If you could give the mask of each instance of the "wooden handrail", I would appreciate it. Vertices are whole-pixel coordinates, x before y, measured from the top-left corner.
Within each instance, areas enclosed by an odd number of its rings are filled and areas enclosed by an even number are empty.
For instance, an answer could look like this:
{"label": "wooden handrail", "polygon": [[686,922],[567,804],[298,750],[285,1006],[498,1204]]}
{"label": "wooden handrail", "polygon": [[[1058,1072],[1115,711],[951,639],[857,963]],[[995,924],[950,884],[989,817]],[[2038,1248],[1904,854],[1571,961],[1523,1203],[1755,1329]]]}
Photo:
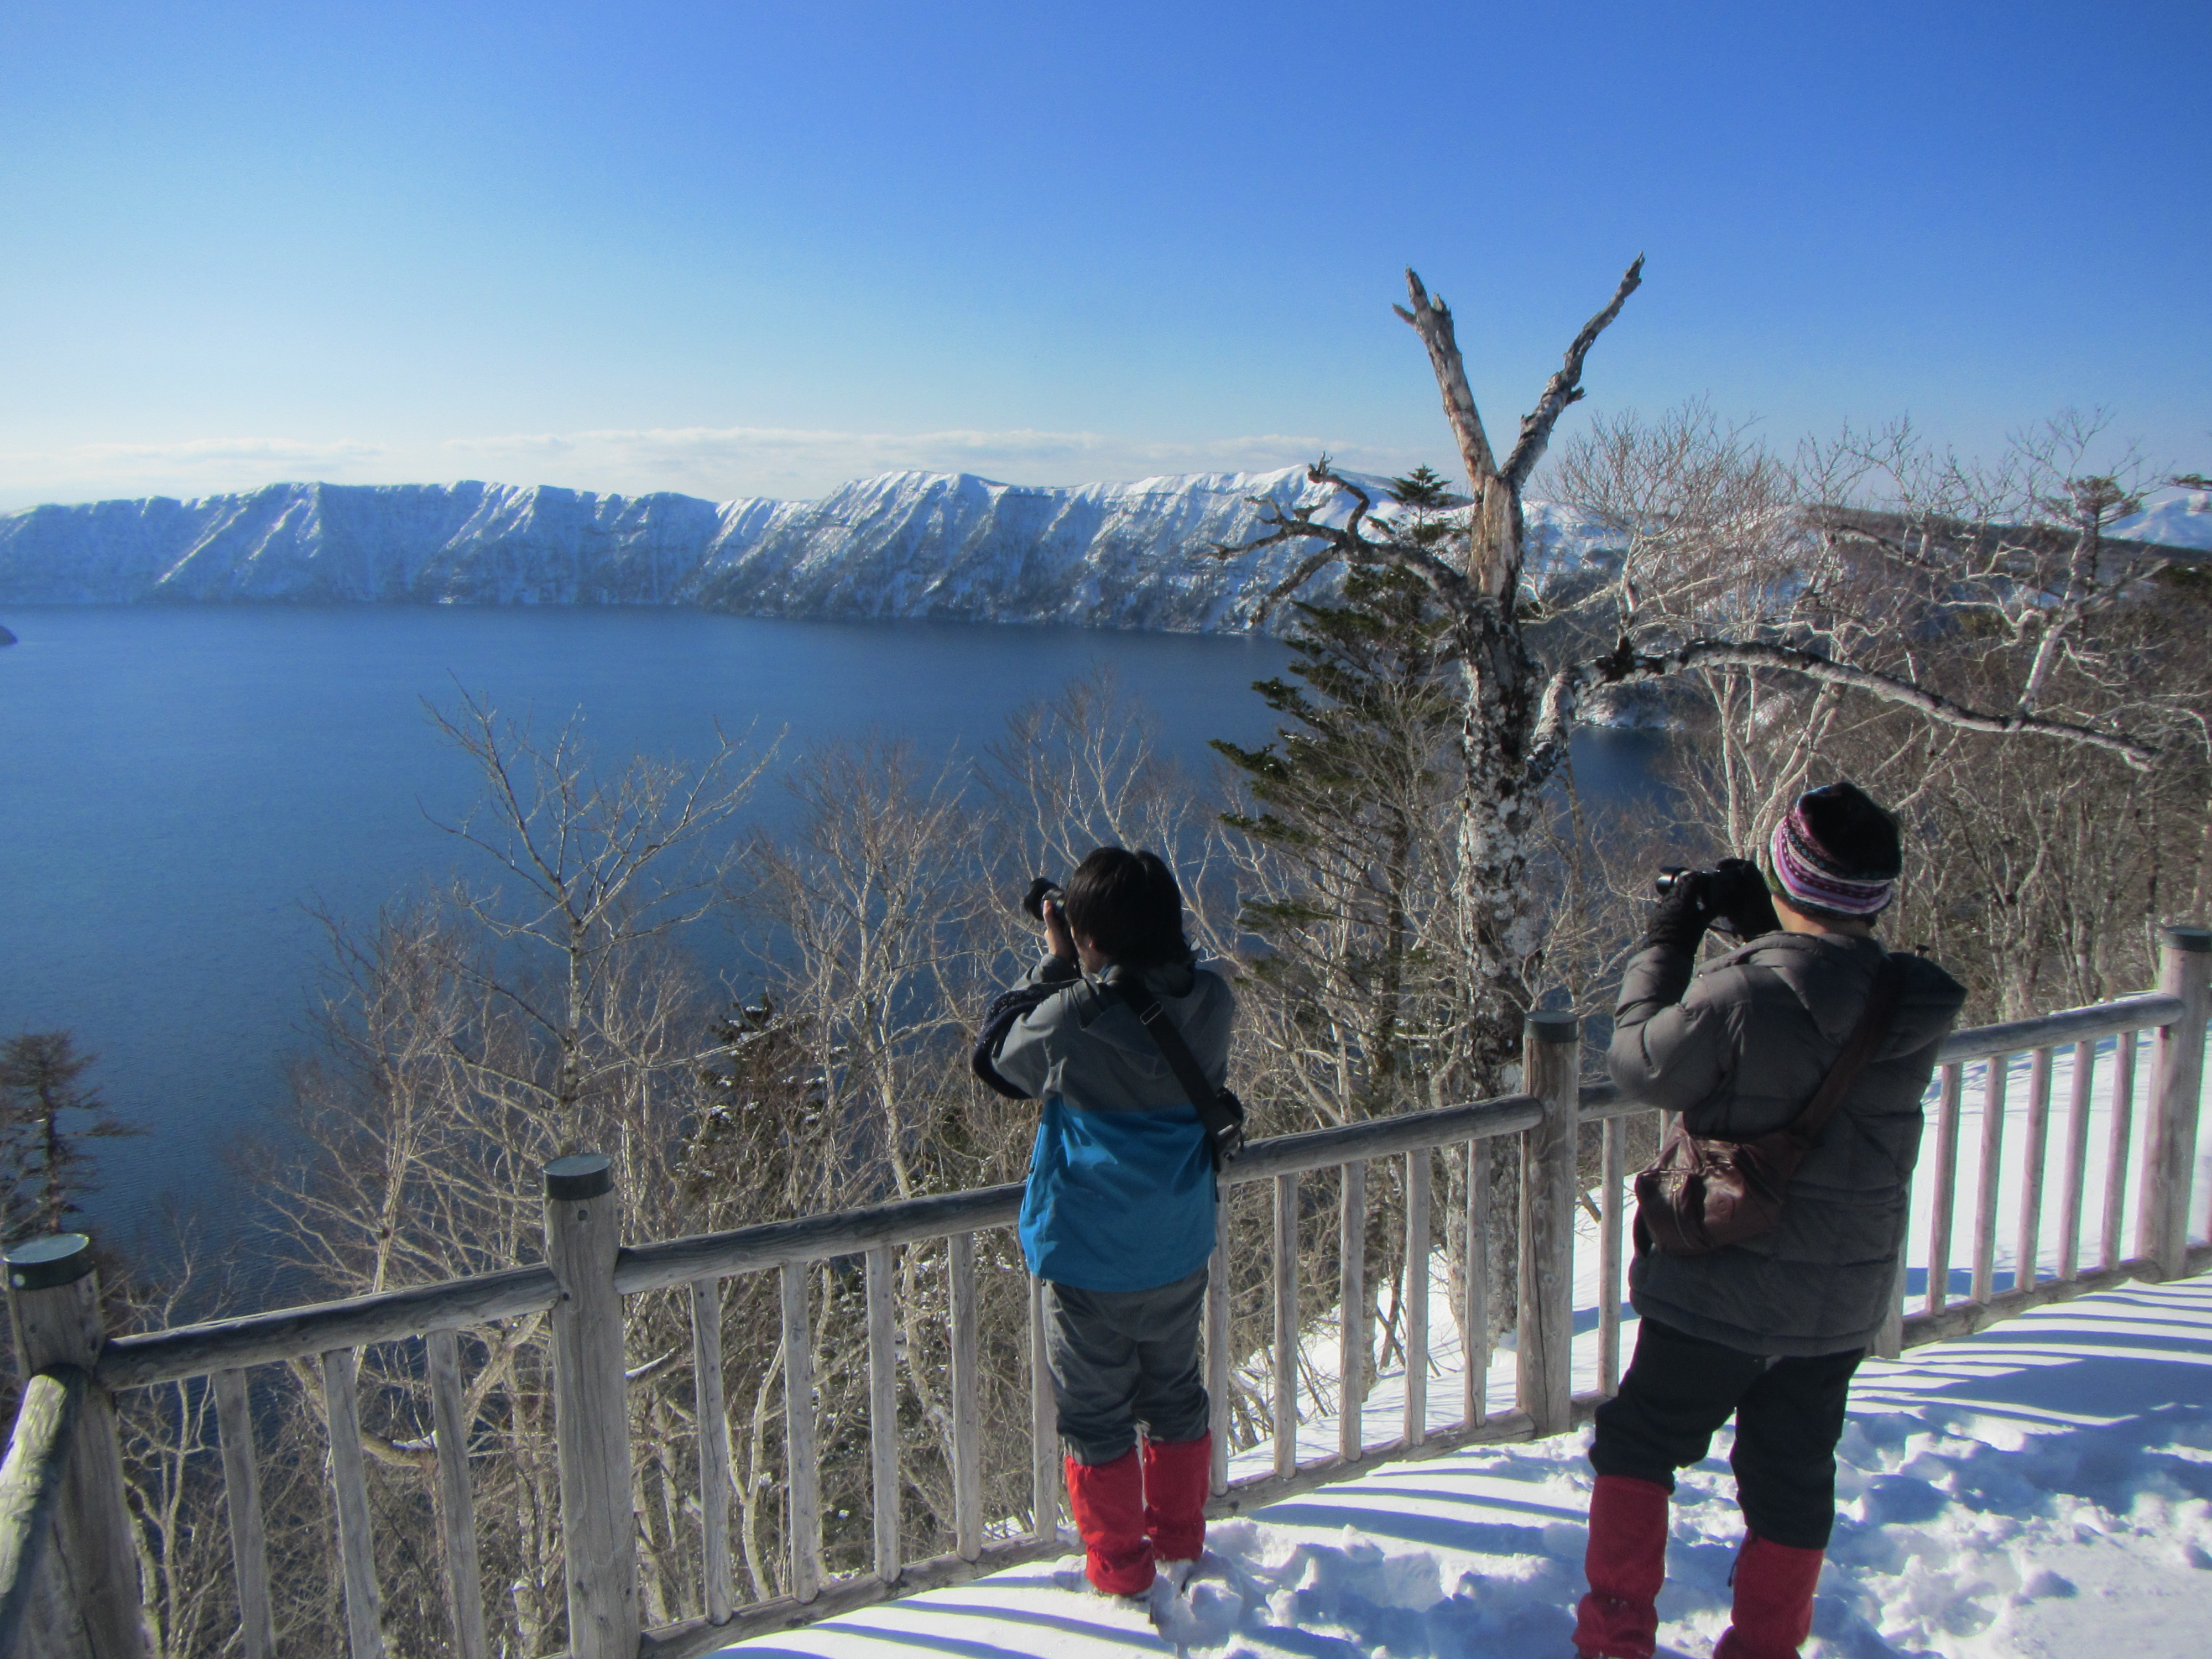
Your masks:
{"label": "wooden handrail", "polygon": [[1954,1063],[2162,1026],[2181,1017],[2185,1008],[2180,997],[2155,991],[2016,1021],[1956,1030],[1946,1040],[1938,1054],[1938,1064]]}
{"label": "wooden handrail", "polygon": [[1534,1096],[1522,1094],[1416,1113],[1401,1115],[1255,1141],[1224,1173],[1224,1185],[1235,1186],[1359,1160],[1370,1161],[1395,1154],[1521,1133],[1541,1121],[1542,1105]]}
{"label": "wooden handrail", "polygon": [[556,1301],[560,1290],[550,1268],[541,1266],[508,1269],[395,1291],[112,1339],[101,1349],[95,1380],[111,1390],[172,1382],[220,1370],[315,1356],[338,1347],[356,1347],[420,1335],[432,1330],[465,1328],[546,1310]]}
{"label": "wooden handrail", "polygon": [[[1938,1052],[1937,1065],[1949,1065],[2161,1027],[2185,1012],[2182,998],[2161,993],[2148,993],[2026,1019],[1956,1030],[1946,1039]],[[1585,1122],[1630,1116],[1653,1109],[1607,1080],[1583,1084],[1580,1097],[1580,1116]]]}
{"label": "wooden handrail", "polygon": [[[97,1380],[110,1389],[137,1387],[518,1316],[550,1309],[559,1292],[549,1268],[521,1267],[374,1295],[115,1339],[101,1352]],[[1024,1187],[1006,1184],[626,1248],[617,1260],[616,1286],[627,1294],[1012,1224],[1018,1217]],[[1417,1149],[1520,1133],[1539,1122],[1541,1109],[1532,1096],[1516,1096],[1255,1140],[1224,1175],[1231,1187]],[[2148,993],[2028,1019],[1956,1031],[1943,1044],[1940,1061],[1948,1063],[2159,1026],[2183,1012],[2180,997]],[[1584,1121],[1627,1116],[1650,1109],[1607,1081],[1581,1085],[1579,1111]]]}
{"label": "wooden handrail", "polygon": [[[526,1316],[551,1308],[560,1294],[553,1273],[543,1266],[514,1268],[396,1291],[114,1339],[101,1352],[97,1380],[110,1389],[138,1387]],[[1012,1224],[1018,1217],[1024,1186],[1008,1183],[627,1248],[617,1257],[614,1283],[624,1295]],[[1531,1096],[1511,1097],[1255,1140],[1225,1173],[1232,1186],[1413,1150],[1522,1132],[1539,1121],[1540,1108]]]}
{"label": "wooden handrail", "polygon": [[[123,1563],[120,1466],[106,1391],[215,1375],[248,1656],[271,1652],[245,1369],[319,1357],[324,1371],[349,1648],[356,1659],[385,1652],[354,1396],[362,1346],[428,1336],[426,1367],[439,1413],[440,1518],[460,1650],[484,1650],[457,1331],[549,1312],[573,1659],[679,1659],[744,1634],[1058,1548],[1060,1498],[1054,1405],[1046,1376],[1038,1285],[1030,1284],[1031,1516],[1022,1537],[986,1543],[982,1528],[975,1234],[1017,1221],[1024,1187],[1008,1183],[617,1249],[609,1160],[586,1153],[547,1168],[548,1263],[98,1343],[97,1316],[46,1322],[84,1335],[82,1349],[40,1348],[0,1485],[0,1655],[30,1600],[46,1528],[66,1556]],[[1530,1015],[1522,1057],[1528,1093],[1255,1140],[1221,1177],[1224,1188],[1273,1183],[1274,1469],[1232,1485],[1222,1457],[1212,1470],[1217,1512],[1329,1481],[1369,1462],[1562,1430],[1595,1400],[1571,1395],[1575,1213],[1583,1185],[1577,1124],[1601,1123],[1600,1395],[1618,1379],[1626,1117],[1652,1109],[1607,1081],[1579,1082],[1579,1031],[1571,1014]],[[2023,1172],[2027,1212],[2016,1254],[2030,1264],[2018,1289],[1996,1292],[1994,1213],[2008,1068],[1988,1066],[1973,1297],[1950,1304],[1932,1279],[1927,1312],[1886,1327],[1881,1352],[1970,1332],[2037,1305],[2137,1277],[2167,1277],[2212,1265],[2212,1245],[2191,1245],[2187,1217],[2211,933],[2172,929],[2161,991],[1954,1034],[1939,1048],[1943,1086],[1936,1168],[1952,1168],[1965,1061],[2031,1054]],[[722,1421],[720,1279],[773,1269],[779,1273],[790,1508],[788,1598],[736,1609],[726,1519],[704,1528],[706,1617],[641,1632],[629,1515],[623,1297],[683,1285],[690,1295],[699,1421]],[[1368,1166],[1399,1158],[1406,1261],[1432,1255],[1432,1152],[1464,1147],[1462,1304],[1454,1310],[1469,1344],[1460,1426],[1429,1431],[1425,1387],[1410,1381],[1404,1436],[1386,1447],[1364,1444],[1360,1409],[1370,1344],[1354,1326],[1340,1365],[1338,1455],[1311,1466],[1297,1458],[1299,1176],[1339,1170],[1337,1291],[1348,1318],[1365,1316]],[[954,1556],[923,1564],[901,1561],[891,1251],[948,1238],[953,1407]],[[878,1510],[871,1571],[838,1580],[824,1573],[812,1368],[811,1264],[857,1255],[867,1265],[871,1482]],[[2101,1268],[2078,1273],[2094,1045],[2100,1036],[2155,1033],[2138,1254],[2118,1261],[2116,1194],[2124,1195],[2127,1110],[2116,1114]],[[1488,1242],[1492,1141],[1521,1135],[1519,1409],[1492,1418],[1486,1404],[1493,1291]],[[2037,1282],[2038,1229],[2056,1045],[2074,1044],[2075,1068],[2065,1130],[2060,1279]],[[1207,1365],[1225,1453],[1228,1305],[1220,1240],[1207,1304]],[[96,1280],[28,1255],[10,1293],[96,1307]],[[1430,1327],[1424,1274],[1405,1300],[1407,1362],[1425,1381]],[[95,1595],[99,1655],[136,1656],[118,1595]],[[727,1443],[707,1431],[700,1452],[702,1512],[724,1502]],[[81,1403],[80,1442],[102,1446],[96,1470],[58,1475]],[[1948,1207],[1936,1223],[1936,1276],[1948,1279]],[[2133,1040],[2114,1055],[2115,1086],[2129,1089]],[[89,1262],[89,1241],[70,1235],[59,1255]]]}
{"label": "wooden handrail", "polygon": [[1018,1214],[1024,1188],[1019,1182],[915,1199],[628,1248],[622,1252],[615,1269],[615,1285],[624,1295],[665,1288],[695,1280],[757,1272],[1013,1224]]}
{"label": "wooden handrail", "polygon": [[[668,1288],[697,1279],[761,1271],[1012,1224],[1017,1220],[1024,1186],[1014,1182],[627,1248],[617,1262],[615,1283],[624,1294]],[[1541,1109],[1531,1096],[1515,1096],[1255,1140],[1224,1173],[1222,1184],[1232,1186],[1426,1147],[1521,1132],[1538,1121]]]}

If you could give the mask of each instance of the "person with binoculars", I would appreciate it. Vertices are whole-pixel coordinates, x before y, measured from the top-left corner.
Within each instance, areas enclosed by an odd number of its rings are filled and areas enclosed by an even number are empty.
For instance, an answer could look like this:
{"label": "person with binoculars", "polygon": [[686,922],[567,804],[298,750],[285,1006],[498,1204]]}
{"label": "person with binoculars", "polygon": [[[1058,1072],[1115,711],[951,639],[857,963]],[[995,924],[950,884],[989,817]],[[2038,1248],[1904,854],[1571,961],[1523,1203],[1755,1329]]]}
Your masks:
{"label": "person with binoculars", "polygon": [[1086,1548],[1085,1576],[1102,1594],[1144,1595],[1162,1568],[1178,1589],[1201,1555],[1212,1462],[1209,1399],[1202,1381],[1200,1335],[1209,1261],[1215,1243],[1216,1168],[1241,1145],[1242,1108],[1224,1088],[1235,1000],[1223,976],[1197,963],[1183,932],[1182,894],[1172,873],[1157,854],[1100,847],[1084,859],[1061,890],[1040,878],[1024,902],[1044,927],[1048,954],[989,1008],[973,1057],[977,1076],[1004,1095],[1043,1102],[1018,1230],[1029,1270],[1042,1282],[1047,1364],[1058,1410],[1071,1511]]}
{"label": "person with binoculars", "polygon": [[[1583,1659],[1652,1659],[1675,1472],[1704,1459],[1712,1434],[1735,1416],[1732,1463],[1748,1534],[1733,1571],[1732,1620],[1714,1659],[1790,1659],[1809,1634],[1814,1593],[1833,1522],[1835,1460],[1851,1378],[1897,1298],[1909,1189],[1922,1132],[1922,1096],[1966,994],[1933,962],[1886,951],[1872,933],[1903,870],[1896,820],[1849,781],[1802,793],[1771,836],[1765,872],[1742,859],[1666,876],[1644,941],[1624,972],[1608,1063],[1624,1094],[1681,1116],[1659,1159],[1638,1179],[1638,1222],[1629,1285],[1639,1322],[1632,1361],[1617,1394],[1596,1411],[1587,1579],[1573,1640]],[[1734,936],[1734,948],[1697,963],[1708,928]]]}

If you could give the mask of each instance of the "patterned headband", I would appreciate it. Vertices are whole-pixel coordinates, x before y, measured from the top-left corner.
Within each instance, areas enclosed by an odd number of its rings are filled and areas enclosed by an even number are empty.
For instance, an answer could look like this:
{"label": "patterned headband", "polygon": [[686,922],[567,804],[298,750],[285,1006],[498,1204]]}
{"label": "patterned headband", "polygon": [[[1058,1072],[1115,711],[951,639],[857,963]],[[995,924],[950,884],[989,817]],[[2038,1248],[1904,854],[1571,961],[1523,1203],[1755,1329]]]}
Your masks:
{"label": "patterned headband", "polygon": [[1893,878],[1852,878],[1838,872],[1832,858],[1820,845],[1804,820],[1802,808],[1795,805],[1776,829],[1770,844],[1773,869],[1785,897],[1795,903],[1852,916],[1871,916],[1887,908],[1895,885]]}

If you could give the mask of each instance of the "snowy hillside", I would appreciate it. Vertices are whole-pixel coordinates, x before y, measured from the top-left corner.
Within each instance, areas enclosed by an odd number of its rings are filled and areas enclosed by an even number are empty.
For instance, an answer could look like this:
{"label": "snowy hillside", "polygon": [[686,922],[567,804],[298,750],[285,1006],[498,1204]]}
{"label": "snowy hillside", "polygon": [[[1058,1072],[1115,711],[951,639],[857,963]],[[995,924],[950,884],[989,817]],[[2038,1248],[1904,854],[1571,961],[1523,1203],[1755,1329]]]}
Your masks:
{"label": "snowy hillside", "polygon": [[[0,603],[244,602],[692,605],[758,615],[831,618],[931,617],[1194,631],[1241,631],[1260,598],[1297,562],[1285,548],[1225,563],[1204,556],[1208,544],[1247,540],[1261,520],[1255,495],[1295,508],[1328,495],[1293,468],[1261,474],[1202,474],[1068,488],[1012,487],[972,476],[901,471],[854,483],[813,502],[750,500],[718,503],[672,494],[623,496],[475,483],[398,486],[273,485],[246,495],[40,507],[0,518]],[[1589,543],[1561,514],[1532,507],[1539,565],[1574,558]],[[1322,514],[1340,523],[1348,503],[1339,501]]]}

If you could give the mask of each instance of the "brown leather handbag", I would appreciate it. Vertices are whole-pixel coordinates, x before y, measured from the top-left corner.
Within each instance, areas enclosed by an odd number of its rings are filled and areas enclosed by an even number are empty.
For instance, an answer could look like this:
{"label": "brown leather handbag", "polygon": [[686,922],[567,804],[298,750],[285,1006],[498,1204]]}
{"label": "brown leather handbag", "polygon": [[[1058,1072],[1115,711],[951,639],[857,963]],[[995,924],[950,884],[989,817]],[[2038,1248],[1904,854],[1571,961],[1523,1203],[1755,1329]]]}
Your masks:
{"label": "brown leather handbag", "polygon": [[1904,990],[1905,958],[1891,953],[1876,973],[1864,1010],[1812,1100],[1790,1125],[1747,1141],[1693,1136],[1677,1116],[1655,1161],[1635,1176],[1638,1248],[1674,1256],[1702,1256],[1765,1234],[1778,1225],[1788,1182],[1888,1033]]}

